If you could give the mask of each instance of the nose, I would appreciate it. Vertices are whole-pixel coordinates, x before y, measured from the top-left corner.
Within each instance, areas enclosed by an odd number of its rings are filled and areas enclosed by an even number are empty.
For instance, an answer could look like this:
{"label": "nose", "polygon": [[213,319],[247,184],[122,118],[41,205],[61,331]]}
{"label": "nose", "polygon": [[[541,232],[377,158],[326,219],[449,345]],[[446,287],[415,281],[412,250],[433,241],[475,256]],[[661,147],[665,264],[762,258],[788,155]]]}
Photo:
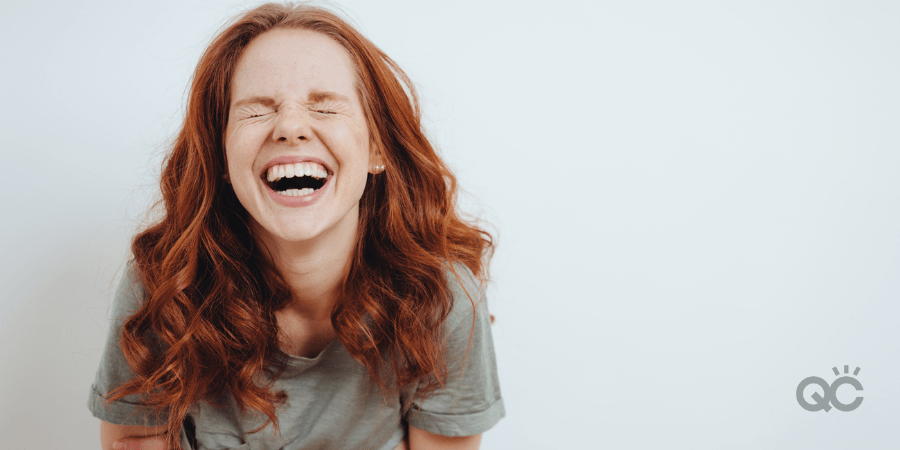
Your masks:
{"label": "nose", "polygon": [[296,107],[279,111],[273,132],[273,139],[277,142],[291,144],[291,145],[310,140],[312,133],[309,116],[305,109]]}

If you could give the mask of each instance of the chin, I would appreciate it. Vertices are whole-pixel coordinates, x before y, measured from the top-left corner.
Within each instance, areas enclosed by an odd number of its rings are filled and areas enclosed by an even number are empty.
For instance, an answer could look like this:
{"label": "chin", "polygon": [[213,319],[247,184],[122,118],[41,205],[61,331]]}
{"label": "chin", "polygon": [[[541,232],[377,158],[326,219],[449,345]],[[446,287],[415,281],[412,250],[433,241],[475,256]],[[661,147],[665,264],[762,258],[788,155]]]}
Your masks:
{"label": "chin", "polygon": [[342,242],[355,236],[358,223],[358,207],[350,207],[346,213],[340,213],[333,208],[323,207],[327,205],[318,204],[312,207],[306,207],[286,211],[282,208],[278,208],[274,211],[270,210],[263,213],[262,220],[253,219],[255,234],[271,244],[304,243],[313,243],[319,240]]}
{"label": "chin", "polygon": [[295,224],[291,224],[294,226],[278,227],[276,230],[268,231],[269,234],[284,242],[294,242],[298,243],[311,241],[322,237],[326,234],[327,228],[320,224],[308,226],[298,226]]}

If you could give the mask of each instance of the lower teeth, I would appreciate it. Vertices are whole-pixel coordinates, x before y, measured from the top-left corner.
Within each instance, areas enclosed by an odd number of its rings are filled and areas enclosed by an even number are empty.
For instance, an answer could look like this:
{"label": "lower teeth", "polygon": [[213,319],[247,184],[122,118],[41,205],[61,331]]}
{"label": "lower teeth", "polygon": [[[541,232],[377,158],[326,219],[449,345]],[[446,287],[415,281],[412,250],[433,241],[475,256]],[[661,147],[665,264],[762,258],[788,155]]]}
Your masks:
{"label": "lower teeth", "polygon": [[283,191],[278,192],[283,195],[300,197],[301,196],[305,196],[313,193],[315,190],[311,188],[305,188],[301,189],[290,189]]}

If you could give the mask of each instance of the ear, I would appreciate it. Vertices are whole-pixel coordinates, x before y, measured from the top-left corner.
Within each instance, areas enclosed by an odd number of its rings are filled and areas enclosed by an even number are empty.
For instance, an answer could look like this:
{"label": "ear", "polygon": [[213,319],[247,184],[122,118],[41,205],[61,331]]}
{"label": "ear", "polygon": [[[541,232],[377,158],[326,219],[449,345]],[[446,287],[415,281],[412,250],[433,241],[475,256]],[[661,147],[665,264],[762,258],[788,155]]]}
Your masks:
{"label": "ear", "polygon": [[385,166],[383,158],[382,153],[377,145],[373,141],[370,144],[368,167],[368,173],[375,174],[381,173],[385,170]]}
{"label": "ear", "polygon": [[223,180],[228,184],[232,184],[231,183],[228,164],[227,153],[225,153],[224,158],[224,172],[222,175]]}

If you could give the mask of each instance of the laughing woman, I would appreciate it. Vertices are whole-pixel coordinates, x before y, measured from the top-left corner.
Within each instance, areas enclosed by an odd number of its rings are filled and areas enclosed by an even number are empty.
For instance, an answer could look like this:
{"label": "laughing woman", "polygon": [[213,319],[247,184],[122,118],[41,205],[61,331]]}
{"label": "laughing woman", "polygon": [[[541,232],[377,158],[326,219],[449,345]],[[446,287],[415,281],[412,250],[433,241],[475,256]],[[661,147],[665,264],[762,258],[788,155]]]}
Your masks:
{"label": "laughing woman", "polygon": [[101,420],[102,449],[127,448],[131,442],[165,442],[165,448],[234,449],[477,449],[481,435],[504,416],[484,291],[491,242],[489,234],[460,218],[455,205],[455,179],[423,134],[415,92],[403,72],[382,51],[330,11],[307,6],[267,4],[241,15],[211,42],[194,73],[185,121],[165,165],[161,181],[165,217],[134,237],[132,254],[113,304],[111,331],[89,401],[90,411]]}

